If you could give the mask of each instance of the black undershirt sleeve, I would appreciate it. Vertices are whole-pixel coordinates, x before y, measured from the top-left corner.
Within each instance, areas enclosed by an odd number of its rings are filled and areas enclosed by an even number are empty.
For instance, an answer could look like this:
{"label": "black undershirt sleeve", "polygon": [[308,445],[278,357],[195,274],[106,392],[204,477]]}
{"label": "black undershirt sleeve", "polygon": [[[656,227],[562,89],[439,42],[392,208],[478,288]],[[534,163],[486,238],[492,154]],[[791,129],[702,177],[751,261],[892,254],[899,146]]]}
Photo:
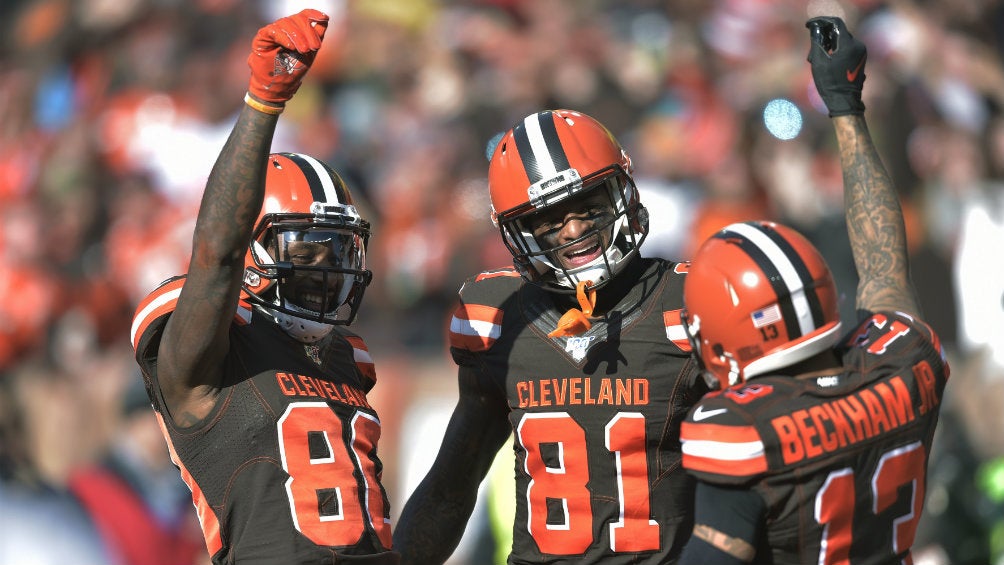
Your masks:
{"label": "black undershirt sleeve", "polygon": [[[739,488],[730,488],[699,482],[695,493],[695,525],[705,525],[734,538],[743,540],[757,548],[757,541],[766,511],[766,505],[761,496],[752,490]],[[702,565],[707,564],[730,565],[743,565],[747,563],[719,549],[702,539],[692,536],[687,543],[680,558],[679,565]]]}

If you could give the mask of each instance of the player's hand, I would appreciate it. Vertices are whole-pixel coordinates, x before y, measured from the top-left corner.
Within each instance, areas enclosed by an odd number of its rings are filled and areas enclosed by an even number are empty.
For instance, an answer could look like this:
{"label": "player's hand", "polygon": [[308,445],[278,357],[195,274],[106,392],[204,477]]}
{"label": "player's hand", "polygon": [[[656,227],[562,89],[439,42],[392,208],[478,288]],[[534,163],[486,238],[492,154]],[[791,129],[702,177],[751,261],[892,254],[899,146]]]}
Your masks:
{"label": "player's hand", "polygon": [[281,105],[290,99],[298,89],[304,76],[313,62],[321,43],[328,24],[329,17],[318,10],[306,9],[297,14],[279,19],[259,29],[253,41],[248,63],[251,70],[251,77],[248,92],[260,101]]}
{"label": "player's hand", "polygon": [[805,25],[810,31],[810,50],[807,59],[811,66],[812,74],[817,90],[828,110],[831,117],[843,115],[862,115],[865,109],[861,96],[865,75],[864,69],[867,56],[866,46],[851,35],[842,19],[838,17],[817,17],[809,20]]}

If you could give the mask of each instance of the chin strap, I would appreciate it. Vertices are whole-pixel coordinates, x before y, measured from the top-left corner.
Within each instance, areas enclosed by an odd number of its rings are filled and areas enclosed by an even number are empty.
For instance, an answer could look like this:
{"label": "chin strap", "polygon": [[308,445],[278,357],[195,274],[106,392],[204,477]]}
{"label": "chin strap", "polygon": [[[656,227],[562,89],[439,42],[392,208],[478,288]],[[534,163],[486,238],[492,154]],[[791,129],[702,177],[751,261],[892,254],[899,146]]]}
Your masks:
{"label": "chin strap", "polygon": [[592,315],[596,300],[596,290],[592,289],[586,294],[586,287],[592,284],[592,281],[580,281],[576,287],[576,297],[582,310],[573,308],[563,314],[557,323],[556,329],[549,333],[548,338],[576,336],[590,329],[592,323],[589,319]]}

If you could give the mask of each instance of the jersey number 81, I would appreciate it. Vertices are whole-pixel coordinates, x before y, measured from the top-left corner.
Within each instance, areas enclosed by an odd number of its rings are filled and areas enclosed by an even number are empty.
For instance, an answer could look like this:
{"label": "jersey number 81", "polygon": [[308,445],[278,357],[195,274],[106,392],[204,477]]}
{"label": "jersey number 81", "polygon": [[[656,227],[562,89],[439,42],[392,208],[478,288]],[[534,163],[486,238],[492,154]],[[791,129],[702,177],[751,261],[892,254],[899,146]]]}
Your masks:
{"label": "jersey number 81", "polygon": [[[586,447],[585,430],[566,412],[524,414],[517,428],[518,441],[526,451],[524,470],[531,477],[525,494],[528,505],[528,529],[541,552],[559,555],[575,555],[583,553],[593,544],[592,497],[587,486],[590,480]],[[620,520],[609,525],[611,552],[658,551],[661,539],[659,523],[651,519],[647,457],[645,449],[645,419],[641,413],[621,412],[610,419],[605,427],[605,447],[615,456],[620,510]],[[563,520],[556,523],[548,523],[548,499],[560,502]],[[542,453],[541,445],[557,445],[557,465],[548,465]]]}

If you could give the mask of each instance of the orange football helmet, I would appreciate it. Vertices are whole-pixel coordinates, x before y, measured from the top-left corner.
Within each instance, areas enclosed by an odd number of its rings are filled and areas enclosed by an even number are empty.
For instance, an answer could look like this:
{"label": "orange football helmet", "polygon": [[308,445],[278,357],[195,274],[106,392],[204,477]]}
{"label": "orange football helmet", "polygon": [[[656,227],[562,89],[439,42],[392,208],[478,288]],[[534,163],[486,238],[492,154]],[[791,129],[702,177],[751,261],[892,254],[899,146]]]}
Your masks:
{"label": "orange football helmet", "polygon": [[826,262],[813,245],[795,230],[772,222],[744,222],[727,226],[705,241],[692,260],[684,286],[684,327],[710,387],[726,388],[756,376],[794,364],[834,346],[839,338],[840,326],[836,286]]}
{"label": "orange football helmet", "polygon": [[[590,290],[602,286],[636,255],[648,231],[648,214],[640,202],[637,189],[631,176],[631,160],[610,132],[596,120],[584,114],[569,110],[549,110],[530,115],[502,136],[492,152],[489,169],[489,187],[493,219],[514,259],[514,265],[527,280],[559,292],[574,292],[578,281],[591,281]],[[533,236],[531,222],[533,215],[566,199],[593,194],[592,190],[605,190],[614,213],[611,221],[595,227],[576,240],[556,247],[546,248]],[[564,268],[555,253],[596,235],[600,230],[611,230],[610,243],[601,255],[589,263],[572,269]]]}
{"label": "orange football helmet", "polygon": [[373,274],[366,269],[365,253],[369,235],[369,223],[361,218],[354,205],[348,188],[336,172],[322,162],[310,156],[293,153],[279,153],[268,156],[265,196],[261,212],[246,256],[242,298],[271,312],[280,326],[296,339],[306,343],[317,341],[330,332],[333,324],[349,325],[353,320]]}

